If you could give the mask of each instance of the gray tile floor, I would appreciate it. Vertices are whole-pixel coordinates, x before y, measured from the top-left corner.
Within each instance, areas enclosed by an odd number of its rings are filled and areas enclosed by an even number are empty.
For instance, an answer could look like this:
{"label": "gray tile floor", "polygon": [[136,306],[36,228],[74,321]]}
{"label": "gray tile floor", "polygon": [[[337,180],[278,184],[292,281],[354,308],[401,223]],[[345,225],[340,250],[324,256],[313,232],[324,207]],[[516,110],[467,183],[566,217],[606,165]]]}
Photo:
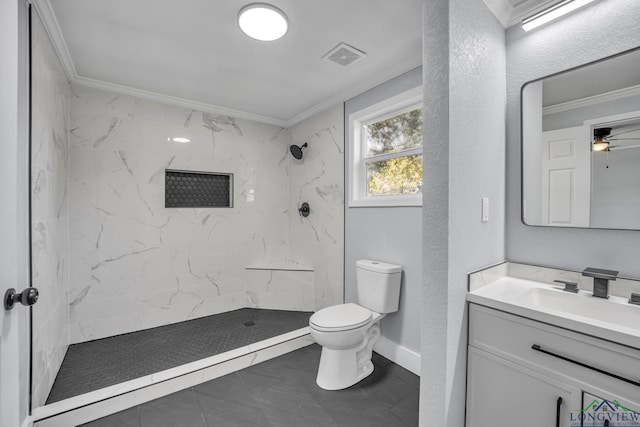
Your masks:
{"label": "gray tile floor", "polygon": [[195,361],[308,326],[308,320],[312,313],[291,311],[244,308],[237,310],[183,322],[92,341],[71,345],[67,352],[47,400],[47,404]]}
{"label": "gray tile floor", "polygon": [[300,427],[388,427],[417,426],[418,419],[419,378],[405,369],[374,353],[375,370],[368,378],[346,390],[336,391],[326,391],[319,388],[315,381],[321,348],[315,344],[228,375],[83,425],[90,427]]}

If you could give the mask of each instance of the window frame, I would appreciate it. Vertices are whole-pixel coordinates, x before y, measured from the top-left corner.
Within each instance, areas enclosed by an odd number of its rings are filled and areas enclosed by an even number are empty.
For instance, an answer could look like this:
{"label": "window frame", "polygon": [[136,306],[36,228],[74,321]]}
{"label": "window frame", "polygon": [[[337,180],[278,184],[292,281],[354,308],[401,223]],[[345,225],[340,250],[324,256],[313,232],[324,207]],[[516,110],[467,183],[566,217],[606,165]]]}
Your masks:
{"label": "window frame", "polygon": [[406,91],[365,108],[350,114],[348,118],[349,126],[349,162],[350,166],[349,173],[349,207],[372,207],[379,206],[383,207],[422,206],[422,192],[416,194],[367,196],[367,164],[378,162],[400,157],[406,157],[414,155],[422,155],[424,146],[407,149],[402,151],[371,156],[366,156],[366,142],[364,136],[363,127],[368,124],[386,119],[412,110],[423,105],[423,95],[422,86]]}

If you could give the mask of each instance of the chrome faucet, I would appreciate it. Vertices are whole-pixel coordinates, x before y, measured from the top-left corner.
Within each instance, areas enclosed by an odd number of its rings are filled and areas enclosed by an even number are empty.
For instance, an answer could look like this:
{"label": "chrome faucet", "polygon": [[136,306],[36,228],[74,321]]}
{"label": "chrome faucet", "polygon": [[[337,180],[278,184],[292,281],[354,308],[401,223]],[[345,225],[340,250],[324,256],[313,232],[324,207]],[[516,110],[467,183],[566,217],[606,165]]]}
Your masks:
{"label": "chrome faucet", "polygon": [[609,280],[615,281],[618,275],[618,271],[607,270],[603,269],[591,268],[590,267],[585,269],[582,273],[583,276],[591,277],[594,279],[593,290],[592,296],[602,298],[609,299]]}

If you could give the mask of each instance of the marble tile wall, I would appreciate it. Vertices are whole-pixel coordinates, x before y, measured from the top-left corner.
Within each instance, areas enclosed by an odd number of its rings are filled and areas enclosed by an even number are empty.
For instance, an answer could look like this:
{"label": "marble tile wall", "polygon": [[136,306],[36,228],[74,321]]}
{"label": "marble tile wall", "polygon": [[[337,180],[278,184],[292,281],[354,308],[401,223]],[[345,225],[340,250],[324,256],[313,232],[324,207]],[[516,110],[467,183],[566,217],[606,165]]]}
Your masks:
{"label": "marble tile wall", "polygon": [[[288,137],[286,130],[268,125],[176,107],[72,84],[70,144],[71,167],[70,174],[70,303],[71,343],[79,342],[180,321],[244,307],[247,303],[245,268],[249,264],[287,262],[289,217]],[[186,170],[234,173],[234,207],[210,209],[164,208],[164,172],[166,168]],[[175,143],[168,139],[177,136],[191,138],[191,143]]]}
{"label": "marble tile wall", "polygon": [[40,292],[39,302],[33,306],[33,407],[44,404],[69,344],[67,297],[69,265],[68,250],[68,185],[69,155],[67,134],[70,96],[68,82],[61,64],[38,16],[35,12],[32,17],[32,189],[32,283]]}
{"label": "marble tile wall", "polygon": [[[289,209],[291,213],[290,230],[290,256],[292,262],[312,266],[315,271],[314,297],[316,310],[332,305],[342,303],[344,298],[344,123],[343,104],[314,116],[289,129],[291,143],[299,146],[308,143],[302,159],[297,160],[290,156],[290,192]],[[298,208],[304,201],[310,204],[310,215],[306,218],[298,215]]]}
{"label": "marble tile wall", "polygon": [[315,306],[314,293],[315,282],[313,270],[296,270],[294,265],[277,268],[250,268],[246,269],[247,276],[246,287],[248,307],[281,310],[308,311],[314,311]]}

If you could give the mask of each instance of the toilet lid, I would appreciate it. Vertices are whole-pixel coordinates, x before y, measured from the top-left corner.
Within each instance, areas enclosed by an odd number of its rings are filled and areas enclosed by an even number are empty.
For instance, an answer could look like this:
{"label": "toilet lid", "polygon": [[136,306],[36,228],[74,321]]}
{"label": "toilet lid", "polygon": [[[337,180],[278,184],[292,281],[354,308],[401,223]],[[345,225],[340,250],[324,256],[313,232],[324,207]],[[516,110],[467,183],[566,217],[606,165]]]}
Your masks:
{"label": "toilet lid", "polygon": [[353,303],[347,303],[328,307],[320,310],[312,315],[310,319],[310,325],[317,330],[325,331],[353,329],[364,325],[370,321],[372,314],[370,310]]}

